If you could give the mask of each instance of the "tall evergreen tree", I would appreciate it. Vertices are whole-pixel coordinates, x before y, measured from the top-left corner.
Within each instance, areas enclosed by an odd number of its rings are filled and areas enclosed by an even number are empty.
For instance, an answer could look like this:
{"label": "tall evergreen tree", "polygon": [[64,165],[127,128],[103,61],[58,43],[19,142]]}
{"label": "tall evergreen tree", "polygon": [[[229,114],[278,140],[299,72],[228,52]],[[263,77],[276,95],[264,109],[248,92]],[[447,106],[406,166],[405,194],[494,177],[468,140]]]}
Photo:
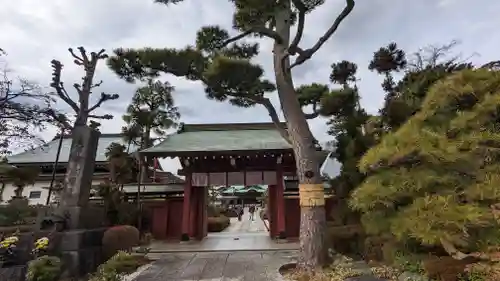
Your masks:
{"label": "tall evergreen tree", "polygon": [[365,124],[370,116],[361,108],[359,91],[355,83],[356,77],[357,65],[351,62],[346,61],[342,61],[331,65],[332,71],[330,77],[330,81],[335,84],[341,85],[341,89],[337,93],[338,97],[342,101],[337,103],[338,107],[333,107],[332,117],[328,123],[330,127],[328,133],[335,138],[335,145],[334,156],[342,165],[340,174],[334,181],[334,185],[339,199],[346,199],[350,191],[360,184],[364,177],[359,171],[357,167],[357,162],[366,151],[373,144],[372,135],[365,133]]}
{"label": "tall evergreen tree", "polygon": [[[474,66],[467,62],[460,61],[458,56],[449,55],[453,48],[457,45],[457,41],[453,41],[448,44],[437,46],[428,46],[413,54],[412,58],[407,58],[405,52],[397,47],[397,43],[392,43],[385,47],[380,48],[375,54],[369,66],[369,70],[374,70],[385,76],[382,86],[386,94],[384,105],[380,111],[380,117],[381,125],[385,131],[396,130],[418,111],[430,87],[436,82],[454,73],[463,69],[470,69]],[[394,81],[393,73],[405,71],[403,76],[399,81]]]}
{"label": "tall evergreen tree", "polygon": [[[152,133],[160,137],[165,135],[168,129],[175,128],[180,117],[177,107],[175,107],[173,96],[174,87],[167,82],[154,81],[148,78],[147,84],[137,89],[128,108],[126,113],[122,118],[128,125],[123,129],[127,139],[139,146],[141,150],[145,149],[153,145],[152,137]],[[148,166],[146,162],[141,159],[141,181],[145,181],[148,177]]]}
{"label": "tall evergreen tree", "polygon": [[[150,76],[157,76],[162,73],[167,73],[204,83],[208,98],[220,101],[228,101],[235,106],[248,107],[259,104],[265,107],[284,139],[291,143],[295,155],[301,195],[301,213],[300,250],[299,267],[310,270],[324,264],[326,257],[326,250],[323,245],[326,223],[320,164],[316,156],[316,143],[307,122],[307,118],[315,118],[319,112],[305,115],[301,108],[307,105],[301,102],[295,89],[291,70],[309,60],[337,30],[342,22],[354,8],[354,0],[346,0],[346,6],[316,43],[309,47],[304,47],[302,41],[307,13],[323,5],[324,1],[318,0],[281,0],[275,1],[259,0],[255,1],[239,0],[229,0],[234,4],[233,27],[242,33],[234,37],[230,37],[229,32],[218,26],[205,26],[197,33],[195,45],[179,50],[165,48],[119,49],[115,50],[115,55],[109,62],[110,67],[120,76],[130,81]],[[239,42],[249,35],[269,39],[274,43],[272,53],[276,86],[262,77],[263,68],[250,61],[258,54],[258,45]],[[281,126],[275,108],[265,94],[277,90],[288,130]],[[167,5],[181,2],[181,0],[155,0],[155,2]],[[292,37],[291,30],[296,25],[296,32]],[[321,99],[302,99],[317,102]],[[290,60],[295,57],[294,63]]]}

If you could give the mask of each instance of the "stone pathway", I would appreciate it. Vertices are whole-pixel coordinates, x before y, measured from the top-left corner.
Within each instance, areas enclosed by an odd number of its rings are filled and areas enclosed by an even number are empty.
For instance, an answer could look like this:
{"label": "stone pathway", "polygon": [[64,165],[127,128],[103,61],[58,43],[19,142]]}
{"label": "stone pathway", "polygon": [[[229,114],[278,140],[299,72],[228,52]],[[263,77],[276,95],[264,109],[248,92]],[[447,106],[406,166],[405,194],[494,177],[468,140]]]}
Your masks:
{"label": "stone pathway", "polygon": [[136,281],[156,281],[191,280],[208,280],[213,281],[222,280],[227,281],[232,280],[253,281],[284,280],[278,271],[280,266],[284,264],[291,263],[296,261],[297,251],[268,251],[264,252],[260,251],[245,252],[221,252],[199,253],[175,253],[165,254],[150,267],[133,280]]}
{"label": "stone pathway", "polygon": [[298,242],[284,242],[271,239],[262,221],[257,217],[253,222],[249,218],[248,207],[241,222],[236,218],[231,218],[231,224],[225,231],[218,233],[210,233],[201,241],[192,241],[181,243],[176,242],[154,241],[151,245],[151,251],[150,255],[153,259],[157,259],[161,254],[169,252],[198,252],[221,251],[252,251],[295,250],[299,248]]}
{"label": "stone pathway", "polygon": [[238,221],[238,218],[230,218],[231,222],[229,227],[222,232],[230,232],[234,233],[236,232],[243,233],[241,232],[248,233],[264,233],[268,234],[267,230],[263,222],[258,215],[258,211],[257,210],[254,216],[254,221],[250,220],[250,213],[248,212],[248,208],[245,208],[244,214],[241,221]]}
{"label": "stone pathway", "polygon": [[291,250],[295,250],[299,248],[298,242],[282,242],[271,239],[267,233],[244,233],[222,232],[220,233],[212,233],[201,241],[193,241],[182,243],[176,242],[172,243],[161,241],[154,241],[151,245],[151,254],[165,253],[170,252],[193,252],[226,251],[254,251]]}

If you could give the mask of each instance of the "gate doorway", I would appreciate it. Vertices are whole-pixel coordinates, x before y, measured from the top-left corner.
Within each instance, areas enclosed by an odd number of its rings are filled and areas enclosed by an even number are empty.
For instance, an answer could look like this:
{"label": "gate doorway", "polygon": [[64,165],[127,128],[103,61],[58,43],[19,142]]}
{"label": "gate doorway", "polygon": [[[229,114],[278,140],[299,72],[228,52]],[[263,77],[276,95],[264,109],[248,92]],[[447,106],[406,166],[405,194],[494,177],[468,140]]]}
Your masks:
{"label": "gate doorway", "polygon": [[[177,174],[186,178],[179,204],[176,209],[170,208],[168,221],[161,226],[171,228],[176,227],[178,231],[166,231],[170,233],[180,233],[179,239],[184,241],[195,240],[204,240],[208,234],[208,221],[207,210],[209,186],[247,186],[262,185],[267,186],[266,213],[269,231],[258,234],[270,241],[275,238],[288,239],[298,238],[300,221],[298,194],[290,195],[285,195],[285,177],[294,177],[296,173],[296,165],[291,146],[281,136],[273,123],[240,123],[236,124],[208,124],[184,125],[177,133],[166,138],[162,143],[140,152],[141,157],[150,158],[162,158],[167,157],[179,159],[182,168]],[[255,220],[261,219],[257,211]]]}

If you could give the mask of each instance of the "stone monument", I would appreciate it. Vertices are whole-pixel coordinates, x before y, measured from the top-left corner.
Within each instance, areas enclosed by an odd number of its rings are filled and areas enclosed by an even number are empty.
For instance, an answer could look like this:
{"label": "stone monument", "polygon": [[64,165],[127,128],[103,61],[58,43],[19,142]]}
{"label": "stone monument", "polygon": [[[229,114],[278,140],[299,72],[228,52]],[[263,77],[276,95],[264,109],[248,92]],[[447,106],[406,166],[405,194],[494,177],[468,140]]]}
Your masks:
{"label": "stone monument", "polygon": [[103,208],[89,206],[88,202],[92,184],[97,149],[100,135],[99,131],[87,126],[76,126],[72,132],[72,142],[67,170],[60,196],[61,200],[59,206],[50,214],[45,214],[40,223],[41,232],[51,230],[51,242],[53,250],[62,257],[64,271],[63,276],[81,276],[93,271],[103,261],[102,248],[102,237],[105,230]]}

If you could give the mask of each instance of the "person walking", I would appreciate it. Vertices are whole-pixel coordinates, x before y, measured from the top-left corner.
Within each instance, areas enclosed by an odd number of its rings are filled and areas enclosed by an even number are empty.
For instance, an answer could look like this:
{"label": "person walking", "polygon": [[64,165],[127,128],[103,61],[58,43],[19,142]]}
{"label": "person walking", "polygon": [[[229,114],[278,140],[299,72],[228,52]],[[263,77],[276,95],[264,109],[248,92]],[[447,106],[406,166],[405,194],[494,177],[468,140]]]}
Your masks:
{"label": "person walking", "polygon": [[254,221],[255,205],[251,205],[249,208],[250,220],[253,221]]}
{"label": "person walking", "polygon": [[236,210],[238,217],[238,221],[241,221],[242,219],[243,213],[243,209],[242,207],[238,205],[236,208]]}

